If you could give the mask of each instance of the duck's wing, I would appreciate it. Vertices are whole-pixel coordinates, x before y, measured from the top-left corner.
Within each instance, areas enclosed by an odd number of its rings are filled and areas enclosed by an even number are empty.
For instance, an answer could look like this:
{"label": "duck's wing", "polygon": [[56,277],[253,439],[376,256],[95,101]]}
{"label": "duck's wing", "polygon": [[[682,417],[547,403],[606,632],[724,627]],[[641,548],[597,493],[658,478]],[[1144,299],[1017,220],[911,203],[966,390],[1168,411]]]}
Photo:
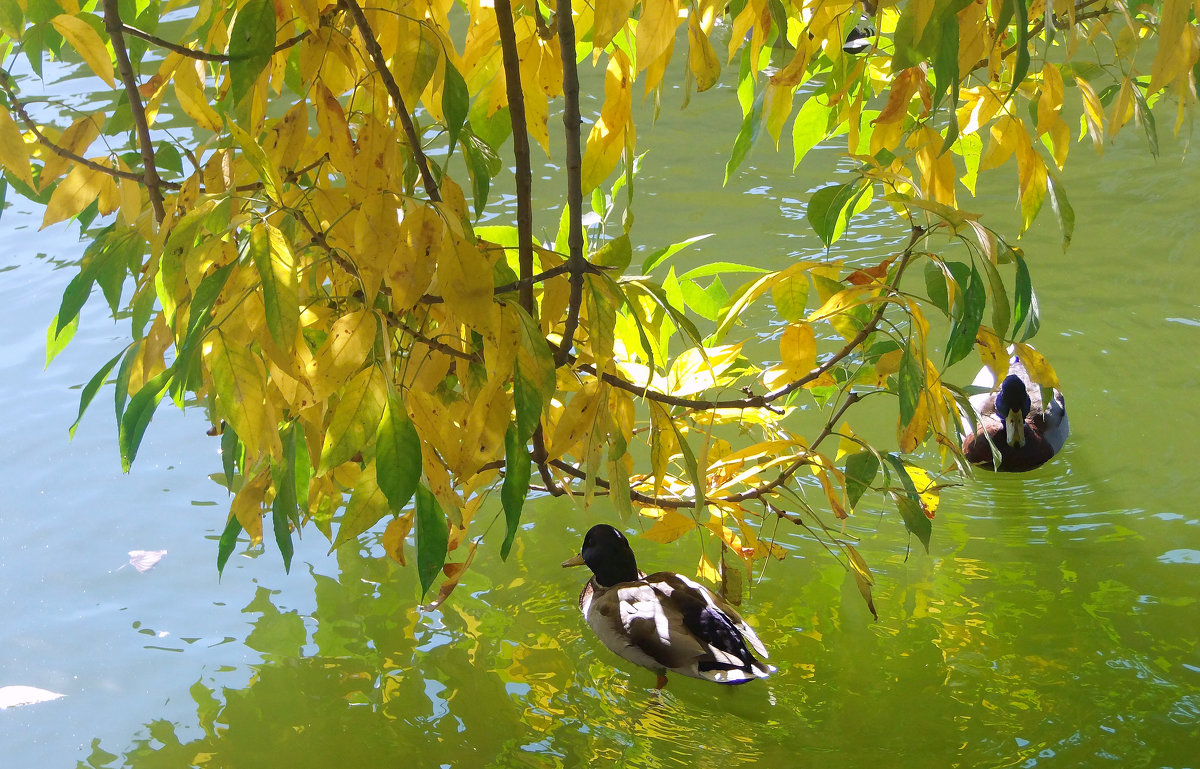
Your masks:
{"label": "duck's wing", "polygon": [[1065,404],[1065,399],[1061,392],[1056,389],[1048,407],[1043,415],[1041,431],[1042,436],[1055,455],[1064,446],[1069,433],[1069,424]]}
{"label": "duck's wing", "polygon": [[756,660],[750,648],[766,657],[766,651],[758,637],[735,611],[722,609],[723,602],[704,587],[675,573],[659,572],[640,581],[619,584],[596,596],[587,620],[604,644],[624,658],[653,670],[662,669],[722,683],[740,683],[766,675],[774,669]]}

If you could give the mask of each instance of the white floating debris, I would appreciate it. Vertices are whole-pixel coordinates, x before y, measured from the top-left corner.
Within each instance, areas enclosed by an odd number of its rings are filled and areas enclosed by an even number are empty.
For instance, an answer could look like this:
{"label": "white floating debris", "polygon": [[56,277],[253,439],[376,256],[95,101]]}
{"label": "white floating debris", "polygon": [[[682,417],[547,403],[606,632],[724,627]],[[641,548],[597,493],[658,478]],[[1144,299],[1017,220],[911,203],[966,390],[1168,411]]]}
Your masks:
{"label": "white floating debris", "polygon": [[153,551],[143,550],[134,550],[129,552],[129,564],[133,566],[139,573],[144,573],[155,566],[168,552],[165,550],[157,550]]}
{"label": "white floating debris", "polygon": [[55,700],[66,695],[34,687],[18,685],[0,687],[0,709],[35,704]]}

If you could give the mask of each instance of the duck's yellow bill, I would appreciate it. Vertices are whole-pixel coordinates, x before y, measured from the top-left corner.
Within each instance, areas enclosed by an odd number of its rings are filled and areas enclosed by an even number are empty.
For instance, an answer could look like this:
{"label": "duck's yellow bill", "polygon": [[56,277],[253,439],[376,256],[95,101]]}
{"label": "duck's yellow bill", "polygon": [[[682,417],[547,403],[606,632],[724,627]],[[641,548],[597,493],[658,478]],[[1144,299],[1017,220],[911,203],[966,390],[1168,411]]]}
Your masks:
{"label": "duck's yellow bill", "polygon": [[1016,409],[1011,409],[1005,417],[1006,433],[1007,444],[1012,447],[1022,447],[1025,443],[1024,418],[1020,410]]}
{"label": "duck's yellow bill", "polygon": [[585,563],[581,554],[577,554],[560,564],[565,568],[584,565]]}

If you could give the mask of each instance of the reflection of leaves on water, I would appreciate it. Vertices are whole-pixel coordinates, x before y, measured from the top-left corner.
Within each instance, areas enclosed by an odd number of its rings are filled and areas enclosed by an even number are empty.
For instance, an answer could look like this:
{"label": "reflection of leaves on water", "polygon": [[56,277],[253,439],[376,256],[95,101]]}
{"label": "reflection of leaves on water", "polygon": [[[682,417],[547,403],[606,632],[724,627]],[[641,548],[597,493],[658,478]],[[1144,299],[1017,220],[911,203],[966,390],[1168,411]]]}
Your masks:
{"label": "reflection of leaves on water", "polygon": [[251,648],[269,655],[286,656],[299,655],[307,639],[307,632],[302,619],[296,611],[281,613],[270,601],[271,591],[259,586],[256,592],[255,598],[243,609],[243,613],[261,613],[261,617],[253,622],[254,628],[244,642]]}

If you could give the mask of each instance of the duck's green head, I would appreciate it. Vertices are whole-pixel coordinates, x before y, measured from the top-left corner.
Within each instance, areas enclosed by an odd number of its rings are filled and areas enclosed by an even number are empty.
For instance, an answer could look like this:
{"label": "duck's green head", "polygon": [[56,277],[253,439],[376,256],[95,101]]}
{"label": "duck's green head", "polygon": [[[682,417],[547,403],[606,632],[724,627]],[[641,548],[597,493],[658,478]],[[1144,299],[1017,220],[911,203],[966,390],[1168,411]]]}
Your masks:
{"label": "duck's green head", "polygon": [[563,567],[586,565],[593,573],[598,583],[606,587],[623,582],[636,581],[639,577],[635,556],[626,538],[618,529],[606,524],[598,524],[590,529],[585,536],[580,553],[564,562]]}
{"label": "duck's green head", "polygon": [[1017,375],[1009,375],[1003,381],[996,397],[995,408],[996,414],[1005,420],[1006,432],[1006,440],[1009,446],[1016,447],[1024,446],[1025,440],[1025,419],[1030,412],[1032,406],[1030,397],[1024,382]]}

